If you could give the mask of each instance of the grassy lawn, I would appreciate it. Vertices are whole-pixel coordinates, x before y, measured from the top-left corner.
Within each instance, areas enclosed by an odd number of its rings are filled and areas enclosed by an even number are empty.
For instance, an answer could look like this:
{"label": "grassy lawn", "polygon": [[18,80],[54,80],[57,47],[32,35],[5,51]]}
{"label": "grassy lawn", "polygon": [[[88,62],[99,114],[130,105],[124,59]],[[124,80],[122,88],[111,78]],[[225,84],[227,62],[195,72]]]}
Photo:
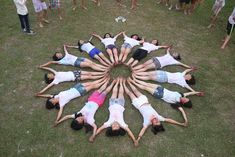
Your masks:
{"label": "grassy lawn", "polygon": [[[0,76],[0,157],[17,156],[25,157],[30,156],[47,157],[56,156],[62,157],[77,156],[137,156],[196,157],[205,156],[212,157],[221,157],[226,156],[231,157],[235,155],[235,84],[235,39],[234,32],[228,47],[224,50],[220,49],[221,40],[227,32],[225,30],[228,16],[232,13],[235,1],[226,1],[226,4],[218,18],[216,28],[209,30],[207,26],[209,22],[213,0],[205,1],[203,5],[196,9],[195,13],[190,16],[184,16],[181,12],[173,11],[168,11],[164,5],[157,5],[155,0],[139,0],[140,5],[136,11],[129,10],[130,0],[124,2],[127,8],[121,8],[115,5],[113,0],[101,0],[101,7],[96,7],[90,0],[86,1],[88,10],[77,9],[74,13],[71,7],[71,1],[61,1],[64,13],[62,22],[58,19],[56,11],[48,12],[50,24],[41,29],[36,25],[36,17],[30,0],[28,4],[30,22],[37,35],[28,37],[21,32],[19,22],[13,2],[8,0],[1,0],[0,10],[0,57],[1,61]],[[45,109],[45,99],[34,98],[34,94],[46,86],[43,80],[44,72],[36,67],[50,60],[52,55],[57,47],[61,47],[64,43],[76,44],[78,39],[89,39],[91,31],[101,35],[107,32],[115,34],[126,29],[128,35],[136,33],[149,41],[156,38],[163,44],[173,44],[175,51],[181,53],[182,61],[187,64],[196,66],[200,69],[195,72],[197,82],[193,89],[206,92],[204,97],[191,97],[194,107],[186,110],[190,125],[186,128],[164,124],[166,131],[155,136],[148,130],[140,142],[139,147],[135,148],[128,136],[113,138],[106,137],[104,133],[98,136],[93,144],[88,142],[89,134],[85,134],[84,130],[76,132],[70,129],[70,121],[65,122],[54,129],[53,124],[57,114],[56,110],[49,111]],[[138,111],[132,106],[128,97],[126,96],[125,120],[137,138],[142,125],[142,118]],[[179,112],[174,110],[164,102],[156,100],[150,94],[141,91],[146,94],[154,107],[161,115],[181,121],[183,120]],[[83,107],[89,94],[69,103],[65,108],[63,115],[73,113]],[[95,118],[98,126],[102,125],[108,118],[108,99],[106,99],[105,105],[97,111]],[[46,92],[52,94],[72,87],[76,83],[72,82],[58,85]],[[111,71],[113,78],[120,75],[128,76],[130,71],[126,68],[121,66]],[[115,23],[114,18],[121,15],[127,18],[127,23]],[[187,91],[175,85],[164,84],[163,86],[171,90]],[[71,70],[76,68],[57,65],[52,67],[57,70]],[[165,70],[173,72],[185,70],[182,67],[166,67]],[[160,56],[164,54],[164,49],[151,54],[144,61],[154,56]],[[70,52],[75,55],[89,57],[87,54],[71,49]],[[93,43],[99,48],[105,50],[98,40],[94,38]],[[116,42],[119,47],[122,43],[122,37]]]}

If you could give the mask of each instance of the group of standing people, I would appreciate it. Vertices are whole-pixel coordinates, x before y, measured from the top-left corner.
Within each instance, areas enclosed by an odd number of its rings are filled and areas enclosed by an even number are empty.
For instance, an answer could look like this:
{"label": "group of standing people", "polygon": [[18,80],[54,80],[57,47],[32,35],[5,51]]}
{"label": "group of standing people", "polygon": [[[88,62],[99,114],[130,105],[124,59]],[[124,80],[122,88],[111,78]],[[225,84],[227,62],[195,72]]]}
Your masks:
{"label": "group of standing people", "polygon": [[[165,131],[162,122],[168,123],[181,126],[188,126],[188,121],[187,116],[183,108],[192,108],[192,103],[188,96],[192,95],[203,96],[203,92],[197,92],[190,86],[195,84],[195,77],[190,73],[198,69],[180,62],[181,58],[178,53],[173,53],[171,47],[173,46],[165,45],[159,46],[159,42],[156,38],[150,42],[148,42],[137,34],[132,34],[129,38],[125,32],[121,32],[113,37],[111,33],[105,33],[104,37],[92,32],[92,36],[97,37],[105,46],[106,52],[102,52],[91,43],[92,37],[89,41],[79,40],[76,45],[64,45],[64,54],[57,50],[52,57],[53,60],[39,66],[40,68],[49,72],[45,74],[45,81],[48,85],[35,95],[39,97],[47,98],[46,105],[46,109],[58,109],[58,113],[55,122],[55,126],[69,119],[72,119],[71,128],[75,130],[80,130],[84,127],[86,132],[93,131],[88,141],[94,142],[95,138],[106,128],[106,136],[110,137],[115,136],[122,136],[127,133],[136,147],[149,126],[155,135],[159,132]],[[143,118],[143,126],[136,138],[125,120],[124,113],[126,104],[124,94],[127,94],[131,100],[133,107],[139,111]],[[156,106],[151,105],[147,97],[139,89],[147,91],[157,99],[160,99],[171,105],[172,108],[179,110],[183,118],[183,122],[179,122],[173,119],[161,115],[154,109]],[[88,98],[84,106],[80,110],[62,117],[63,108],[73,99],[83,96],[93,89],[95,89]],[[109,109],[109,119],[98,128],[94,117],[97,110],[104,105],[108,92],[112,92],[109,102],[108,111]],[[127,78],[119,77],[114,79],[109,76],[109,71],[118,64],[123,64],[127,66],[131,69],[131,75]],[[44,94],[48,89],[57,84],[68,81],[76,81],[77,83],[70,89],[62,91],[54,95],[48,94]],[[189,90],[189,92],[183,93],[167,89],[159,84],[147,83],[148,79],[161,83],[168,83],[177,84]],[[166,55],[155,57],[142,64],[138,64],[140,60],[144,59],[148,54],[161,48],[166,50]],[[57,71],[47,66],[53,64],[69,65],[79,68],[79,70],[69,71]],[[99,61],[100,65],[89,59],[82,57],[78,57],[69,53],[68,48],[78,49],[81,52],[85,52],[93,59]],[[178,65],[186,68],[185,72],[180,72],[172,73],[167,71],[163,71],[162,68],[171,65]],[[124,41],[119,52],[115,42],[122,34]],[[131,58],[127,61],[128,56],[132,51],[134,46],[139,46],[133,53]],[[80,70],[84,67],[90,68],[95,71],[88,71]],[[95,80],[83,83],[83,80]],[[107,58],[105,54],[109,56]],[[152,71],[148,70],[155,69]]]}

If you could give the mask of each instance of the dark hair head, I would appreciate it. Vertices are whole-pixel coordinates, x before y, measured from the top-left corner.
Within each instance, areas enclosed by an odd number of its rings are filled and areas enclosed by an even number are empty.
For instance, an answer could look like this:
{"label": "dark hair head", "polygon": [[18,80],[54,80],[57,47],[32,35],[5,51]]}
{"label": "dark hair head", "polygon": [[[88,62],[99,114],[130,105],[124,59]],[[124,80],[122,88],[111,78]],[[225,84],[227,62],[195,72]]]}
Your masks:
{"label": "dark hair head", "polygon": [[55,53],[52,57],[52,58],[54,61],[58,61],[62,59],[62,58],[57,57],[57,54],[61,52],[55,52]]}
{"label": "dark hair head", "polygon": [[152,42],[155,40],[158,41],[154,44],[157,46],[159,45],[159,41],[156,39],[152,40]]}
{"label": "dark hair head", "polygon": [[126,132],[124,129],[120,128],[117,130],[112,130],[112,127],[108,127],[106,131],[106,136],[111,137],[116,136],[120,136],[118,135],[123,136],[127,133]]}
{"label": "dark hair head", "polygon": [[165,131],[165,130],[162,124],[158,125],[152,125],[151,131],[152,131],[155,136],[158,132],[162,132]]}
{"label": "dark hair head", "polygon": [[109,33],[105,33],[104,36],[105,39],[108,34],[111,38],[113,36]]}
{"label": "dark hair head", "polygon": [[173,109],[177,109],[182,106],[181,105],[180,103],[179,103],[173,103],[175,104],[170,104]]}
{"label": "dark hair head", "polygon": [[139,34],[132,34],[131,37],[132,38],[135,36],[137,36],[137,39],[136,40],[140,41],[142,39],[137,35]]}
{"label": "dark hair head", "polygon": [[188,102],[182,104],[182,106],[188,108],[192,108],[192,103],[190,99]]}
{"label": "dark hair head", "polygon": [[71,128],[75,130],[79,130],[83,128],[84,124],[85,123],[80,123],[75,119],[73,119],[71,123]]}
{"label": "dark hair head", "polygon": [[46,73],[44,76],[45,82],[46,84],[50,84],[53,80],[54,79],[49,79],[48,76],[49,73]]}
{"label": "dark hair head", "polygon": [[77,44],[78,46],[78,50],[81,52],[83,52],[81,48],[81,47],[83,44],[82,45],[79,39]]}
{"label": "dark hair head", "polygon": [[87,133],[91,131],[93,131],[93,127],[87,123],[84,123],[85,131],[85,133]]}
{"label": "dark hair head", "polygon": [[181,57],[179,53],[174,53],[173,56],[173,58],[177,60],[181,60]]}
{"label": "dark hair head", "polygon": [[195,85],[196,83],[195,77],[192,75],[191,74],[191,79],[190,80],[186,80],[186,83],[190,85]]}
{"label": "dark hair head", "polygon": [[53,98],[48,98],[46,102],[46,107],[47,109],[51,109],[55,108],[55,106],[50,100]]}

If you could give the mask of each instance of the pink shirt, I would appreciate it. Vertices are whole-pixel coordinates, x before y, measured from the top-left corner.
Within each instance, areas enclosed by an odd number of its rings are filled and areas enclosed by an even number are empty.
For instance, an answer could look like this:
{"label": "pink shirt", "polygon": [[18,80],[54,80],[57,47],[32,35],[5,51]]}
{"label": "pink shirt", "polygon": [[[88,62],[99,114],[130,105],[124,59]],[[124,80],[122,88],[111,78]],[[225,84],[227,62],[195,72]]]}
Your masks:
{"label": "pink shirt", "polygon": [[95,91],[88,97],[88,101],[91,101],[97,103],[100,108],[103,104],[105,100],[106,96],[104,93],[101,93],[97,91]]}

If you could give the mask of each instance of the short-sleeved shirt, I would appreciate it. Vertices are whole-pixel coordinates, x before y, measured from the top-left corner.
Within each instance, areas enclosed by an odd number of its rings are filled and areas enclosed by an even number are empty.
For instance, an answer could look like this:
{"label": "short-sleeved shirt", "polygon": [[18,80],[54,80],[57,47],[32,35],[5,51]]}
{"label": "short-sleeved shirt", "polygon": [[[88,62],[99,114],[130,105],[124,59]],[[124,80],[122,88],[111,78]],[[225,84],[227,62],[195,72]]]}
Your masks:
{"label": "short-sleeved shirt", "polygon": [[68,65],[72,65],[73,66],[78,57],[75,56],[70,54],[65,54],[65,55],[62,59],[58,61],[59,64]]}
{"label": "short-sleeved shirt", "polygon": [[180,63],[169,54],[167,54],[165,55],[160,57],[156,57],[156,60],[157,58],[161,66],[160,68],[162,68],[168,65],[171,65],[178,64]]}
{"label": "short-sleeved shirt", "polygon": [[123,115],[125,108],[122,106],[118,104],[114,104],[110,106],[109,107],[109,117],[108,121],[105,122],[104,125],[106,128],[111,126],[114,122],[118,122],[118,123],[122,128],[126,128],[129,126],[125,123]]}
{"label": "short-sleeved shirt", "polygon": [[163,96],[161,99],[168,103],[173,104],[180,102],[180,98],[183,96],[178,92],[170,91],[164,88],[163,93],[164,91]]}
{"label": "short-sleeved shirt", "polygon": [[101,41],[105,46],[106,49],[108,45],[115,45],[116,38],[105,38],[101,40]]}
{"label": "short-sleeved shirt", "polygon": [[140,45],[139,41],[135,39],[131,38],[127,36],[125,36],[124,39],[124,43],[126,43],[130,44],[131,48],[132,47],[139,45]]}
{"label": "short-sleeved shirt", "polygon": [[228,20],[230,24],[234,25],[235,24],[235,20],[232,18],[235,18],[235,6],[231,15],[230,15]]}
{"label": "short-sleeved shirt", "polygon": [[96,105],[97,103],[99,107],[103,105],[106,97],[106,94],[98,92],[99,91],[95,91],[88,97],[88,101],[91,101],[96,103]]}
{"label": "short-sleeved shirt", "polygon": [[59,94],[55,96],[55,98],[59,98],[59,103],[60,107],[64,107],[69,101],[82,95],[74,88],[70,88],[69,90],[63,91],[59,93]]}
{"label": "short-sleeved shirt", "polygon": [[26,0],[13,0],[15,4],[17,10],[17,14],[24,15],[28,14],[28,10],[25,3],[26,3]]}
{"label": "short-sleeved shirt", "polygon": [[157,46],[153,44],[146,42],[144,42],[142,47],[139,48],[147,51],[149,52],[147,53],[153,52],[151,51],[157,50],[161,47],[159,46]]}
{"label": "short-sleeved shirt", "polygon": [[188,85],[186,81],[185,82],[184,74],[180,72],[174,73],[166,72],[168,80],[168,83],[174,83],[180,85],[182,87],[188,87]]}
{"label": "short-sleeved shirt", "polygon": [[94,48],[96,47],[94,46],[89,42],[86,42],[88,43],[84,43],[81,47],[81,51],[82,50],[88,53],[88,55],[90,51]]}
{"label": "short-sleeved shirt", "polygon": [[[77,113],[77,114],[82,113],[82,114],[84,117],[86,121],[89,125],[93,125],[95,122],[94,116],[98,108],[98,105],[94,102],[90,102],[88,101],[82,109],[78,112]],[[73,114],[73,118],[75,118],[75,114]]]}
{"label": "short-sleeved shirt", "polygon": [[54,80],[51,82],[54,84],[58,84],[62,82],[71,81],[75,81],[76,78],[75,77],[73,72],[71,71],[67,71],[69,72],[55,72]]}

